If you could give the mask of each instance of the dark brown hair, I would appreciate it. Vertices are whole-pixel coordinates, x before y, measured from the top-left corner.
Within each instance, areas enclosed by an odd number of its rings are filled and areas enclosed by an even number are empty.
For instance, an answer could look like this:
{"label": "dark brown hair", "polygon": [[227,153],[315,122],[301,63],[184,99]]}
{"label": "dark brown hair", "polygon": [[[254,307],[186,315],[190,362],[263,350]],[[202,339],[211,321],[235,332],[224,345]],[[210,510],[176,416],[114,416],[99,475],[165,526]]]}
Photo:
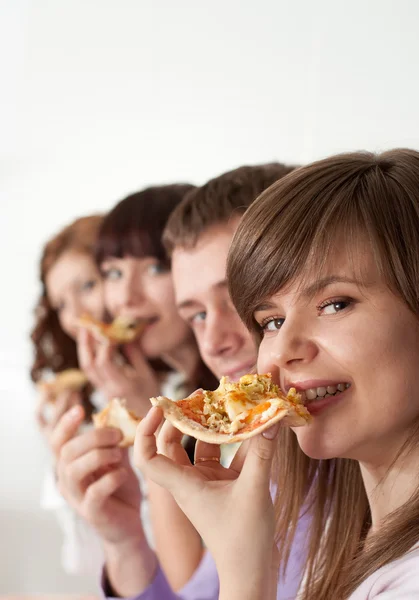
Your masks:
{"label": "dark brown hair", "polygon": [[194,186],[190,184],[172,184],[170,185],[154,186],[130,195],[118,203],[106,216],[100,229],[96,247],[96,261],[99,266],[107,257],[120,258],[127,256],[139,258],[146,256],[152,256],[163,262],[167,262],[167,254],[162,242],[162,234],[170,215],[189,191],[193,190]]}
{"label": "dark brown hair", "polygon": [[243,166],[223,174],[210,180],[204,185],[189,192],[181,203],[173,212],[164,231],[163,243],[170,254],[177,245],[186,248],[193,248],[201,234],[212,226],[229,220],[234,214],[242,215],[255,198],[272,184],[295,168],[279,163],[269,163],[255,166]]}
{"label": "dark brown hair", "polygon": [[[40,296],[35,309],[35,325],[31,333],[34,350],[34,358],[30,373],[32,381],[36,382],[41,379],[45,371],[49,370],[55,373],[71,368],[78,368],[77,348],[75,341],[66,334],[60,325],[57,311],[52,307],[48,297],[46,285],[46,278],[50,269],[65,252],[71,251],[90,256],[94,261],[94,248],[99,230],[103,217],[99,215],[94,215],[77,219],[52,238],[45,246],[42,253],[40,264],[40,280],[42,288]],[[89,400],[92,389],[89,387],[84,394],[84,406],[86,410],[86,419],[91,414],[92,406]]]}
{"label": "dark brown hair", "polygon": [[[414,314],[419,316],[419,153],[413,150],[399,149],[380,154],[358,153],[335,156],[298,169],[275,184],[259,197],[248,210],[239,226],[231,247],[227,268],[231,296],[239,314],[250,329],[259,330],[252,315],[256,307],[298,277],[321,271],[326,265],[337,238],[342,246],[352,248],[352,258],[355,263],[360,244],[369,243],[379,269],[389,288],[400,297]],[[316,460],[306,457],[299,447],[295,435],[284,427],[278,435],[278,451],[273,470],[273,477],[278,489],[275,505],[277,520],[277,534],[283,569],[285,568],[297,522],[303,509],[311,511],[311,523],[308,538],[308,556],[302,600],[330,600],[347,598],[367,577],[383,566],[405,554],[419,539],[419,489],[407,503],[388,517],[379,531],[365,539],[370,523],[370,512],[358,462],[345,459]]]}
{"label": "dark brown hair", "polygon": [[[168,266],[170,262],[167,252],[162,242],[162,233],[171,214],[180,203],[187,193],[195,188],[190,184],[168,184],[170,185],[154,186],[133,194],[120,201],[106,216],[101,227],[96,245],[96,260],[98,265],[108,258],[121,258],[128,256],[139,258],[147,256],[155,257]],[[210,389],[217,383],[214,377],[204,363],[200,360],[197,366],[193,379],[190,383],[193,389],[198,385]],[[159,359],[150,360],[150,364],[156,372],[164,373],[169,370],[166,364]]]}

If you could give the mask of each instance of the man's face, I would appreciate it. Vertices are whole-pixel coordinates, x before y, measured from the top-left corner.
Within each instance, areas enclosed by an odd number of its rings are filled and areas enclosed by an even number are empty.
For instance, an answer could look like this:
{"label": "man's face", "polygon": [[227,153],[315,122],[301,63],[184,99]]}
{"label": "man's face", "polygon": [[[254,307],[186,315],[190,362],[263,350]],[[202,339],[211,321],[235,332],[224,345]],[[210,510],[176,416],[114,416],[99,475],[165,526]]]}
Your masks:
{"label": "man's face", "polygon": [[226,261],[229,248],[240,218],[235,218],[230,221],[215,225],[202,234],[194,248],[186,249],[179,247],[174,250],[172,258],[172,268],[177,306],[181,316],[193,329],[203,360],[218,378],[226,374],[235,381],[244,374],[254,371],[257,358],[257,351],[251,335],[240,319],[230,299],[226,279]]}

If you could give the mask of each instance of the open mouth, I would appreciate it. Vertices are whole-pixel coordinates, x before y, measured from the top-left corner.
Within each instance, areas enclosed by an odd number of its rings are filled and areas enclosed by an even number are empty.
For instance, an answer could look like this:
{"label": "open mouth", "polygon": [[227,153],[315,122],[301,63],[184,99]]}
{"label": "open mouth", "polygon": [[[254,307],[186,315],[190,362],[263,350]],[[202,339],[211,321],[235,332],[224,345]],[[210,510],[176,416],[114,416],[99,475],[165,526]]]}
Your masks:
{"label": "open mouth", "polygon": [[310,388],[300,392],[303,401],[306,406],[310,405],[312,403],[329,397],[336,396],[343,392],[350,387],[350,383],[343,382],[335,385],[329,385],[326,387],[322,387]]}

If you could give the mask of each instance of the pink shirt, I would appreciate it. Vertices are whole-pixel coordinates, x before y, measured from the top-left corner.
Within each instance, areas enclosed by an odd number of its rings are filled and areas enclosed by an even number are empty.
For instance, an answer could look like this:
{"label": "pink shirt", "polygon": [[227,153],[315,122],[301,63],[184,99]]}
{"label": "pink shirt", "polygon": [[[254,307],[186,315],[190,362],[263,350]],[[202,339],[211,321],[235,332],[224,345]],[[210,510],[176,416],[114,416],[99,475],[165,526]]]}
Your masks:
{"label": "pink shirt", "polygon": [[416,544],[409,552],[399,559],[382,567],[365,580],[351,595],[349,600],[410,600],[419,599],[419,544]]}

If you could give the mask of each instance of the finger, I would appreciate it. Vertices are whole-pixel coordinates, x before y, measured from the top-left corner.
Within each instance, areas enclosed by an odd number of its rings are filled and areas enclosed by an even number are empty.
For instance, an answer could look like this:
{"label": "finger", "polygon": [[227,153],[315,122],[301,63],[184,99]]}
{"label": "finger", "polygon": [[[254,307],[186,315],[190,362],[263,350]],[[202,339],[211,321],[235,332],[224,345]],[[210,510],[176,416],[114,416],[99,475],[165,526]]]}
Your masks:
{"label": "finger", "polygon": [[138,342],[124,345],[123,350],[124,354],[130,363],[137,373],[142,374],[140,373],[151,371],[150,367],[148,363],[143,354]]}
{"label": "finger", "polygon": [[239,474],[242,470],[243,466],[249,446],[250,440],[245,440],[240,446],[238,450],[232,460],[229,468]]}
{"label": "finger", "polygon": [[83,371],[89,372],[94,365],[95,355],[95,343],[93,337],[89,335],[89,333],[85,328],[81,327],[78,332],[77,339],[77,350],[79,362],[81,367]]}
{"label": "finger", "polygon": [[198,440],[195,446],[195,455],[194,459],[196,464],[212,466],[215,464],[220,462],[221,452],[220,445],[207,443],[202,441]]}
{"label": "finger", "polygon": [[61,450],[61,458],[64,462],[69,463],[89,452],[97,448],[114,447],[122,440],[122,433],[119,429],[108,427],[90,430],[67,442]]}
{"label": "finger", "polygon": [[[159,485],[170,491],[175,495],[184,486],[182,477],[185,467],[176,463],[170,459],[157,453],[157,449],[155,433],[160,425],[163,418],[163,413],[161,409],[157,407],[152,407],[144,419],[138,424],[134,447],[134,463],[146,476]],[[185,480],[185,488],[187,488],[189,482]],[[187,493],[187,489],[182,490]]]}
{"label": "finger", "polygon": [[86,491],[84,503],[86,514],[95,514],[100,510],[106,500],[120,488],[127,478],[127,472],[125,468],[120,467],[102,476],[96,481],[89,485]]}
{"label": "finger", "polygon": [[77,393],[66,390],[61,392],[58,396],[54,405],[54,410],[49,424],[50,424],[51,429],[54,429],[58,422],[61,418],[73,405],[77,404],[75,397],[77,401]]}
{"label": "finger", "polygon": [[55,455],[57,458],[59,456],[64,445],[75,436],[84,418],[85,414],[83,407],[79,405],[77,405],[65,413],[52,431],[50,438],[50,444]]}
{"label": "finger", "polygon": [[276,437],[279,430],[278,422],[265,432],[265,434],[258,435],[249,440],[249,445],[241,472],[240,479],[248,481],[252,481],[252,485],[257,489],[269,489],[269,485],[271,473],[272,460],[275,452],[276,444]]}
{"label": "finger", "polygon": [[191,463],[187,454],[182,444],[183,433],[181,432],[168,421],[165,421],[157,437],[157,443],[158,453],[166,456],[179,464],[190,465]]}
{"label": "finger", "polygon": [[108,466],[120,463],[122,456],[121,450],[117,447],[111,448],[98,448],[90,451],[79,458],[68,464],[65,473],[66,480],[71,482],[72,487],[80,488],[85,480],[93,475],[98,470]]}

